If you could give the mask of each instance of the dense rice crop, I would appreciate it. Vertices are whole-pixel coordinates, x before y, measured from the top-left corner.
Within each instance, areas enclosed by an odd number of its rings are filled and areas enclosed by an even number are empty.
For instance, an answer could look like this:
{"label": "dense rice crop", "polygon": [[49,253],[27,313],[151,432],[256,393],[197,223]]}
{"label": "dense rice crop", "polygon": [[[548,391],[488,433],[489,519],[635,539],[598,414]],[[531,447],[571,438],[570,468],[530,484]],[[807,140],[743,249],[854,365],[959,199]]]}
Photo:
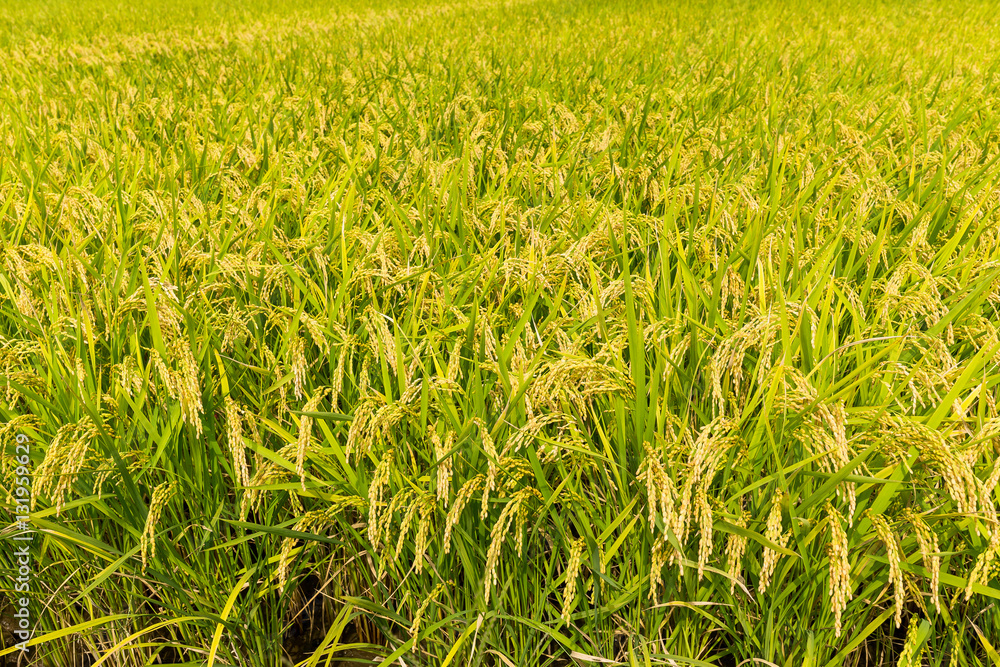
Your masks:
{"label": "dense rice crop", "polygon": [[33,659],[55,665],[318,665],[353,643],[382,665],[1000,665],[998,337],[1000,274],[1000,19],[990,3],[700,0],[310,3],[291,9],[278,2],[9,0],[0,7],[0,405],[4,491],[3,592],[12,607],[18,435],[31,440]]}

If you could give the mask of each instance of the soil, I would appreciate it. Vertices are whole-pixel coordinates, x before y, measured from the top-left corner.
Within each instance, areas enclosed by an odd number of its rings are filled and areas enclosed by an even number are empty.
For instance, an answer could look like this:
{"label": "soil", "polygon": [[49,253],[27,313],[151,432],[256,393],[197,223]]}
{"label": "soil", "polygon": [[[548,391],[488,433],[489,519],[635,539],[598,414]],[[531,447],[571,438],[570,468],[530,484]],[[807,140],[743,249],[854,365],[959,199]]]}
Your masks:
{"label": "soil", "polygon": [[[286,657],[292,660],[285,664],[294,664],[309,657],[322,641],[326,634],[327,628],[316,627],[312,632],[286,635],[284,642]],[[380,656],[367,651],[350,649],[339,653],[329,664],[333,667],[369,667],[382,661]],[[0,650],[13,646],[16,641],[14,633],[18,626],[13,614],[14,610],[6,601],[0,598]],[[0,657],[0,667],[28,667],[36,664],[30,653],[28,658],[16,654]],[[342,644],[359,643],[359,639],[352,624],[341,639]]]}
{"label": "soil", "polygon": [[[326,633],[326,629],[318,628],[310,635],[298,637],[285,637],[284,649],[294,664],[310,656],[322,641]],[[330,662],[331,667],[368,667],[381,662],[381,658],[376,654],[366,651],[354,649],[349,649],[338,653],[336,657]],[[341,644],[360,643],[353,624],[348,627],[340,641]]]}

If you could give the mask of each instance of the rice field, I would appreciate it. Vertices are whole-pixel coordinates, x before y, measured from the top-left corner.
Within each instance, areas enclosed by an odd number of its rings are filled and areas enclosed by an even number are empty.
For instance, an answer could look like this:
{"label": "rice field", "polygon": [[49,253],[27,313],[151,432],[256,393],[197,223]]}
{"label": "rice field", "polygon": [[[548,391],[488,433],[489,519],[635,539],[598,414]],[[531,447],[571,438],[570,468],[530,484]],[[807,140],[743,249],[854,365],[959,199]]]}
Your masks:
{"label": "rice field", "polygon": [[[0,664],[67,667],[400,665],[407,666],[1000,666],[1000,415],[1000,14],[991,2],[676,0],[306,0],[293,6],[276,0],[9,0],[0,6],[0,467],[5,515],[0,544]],[[16,647],[21,595],[29,595],[31,639]]]}

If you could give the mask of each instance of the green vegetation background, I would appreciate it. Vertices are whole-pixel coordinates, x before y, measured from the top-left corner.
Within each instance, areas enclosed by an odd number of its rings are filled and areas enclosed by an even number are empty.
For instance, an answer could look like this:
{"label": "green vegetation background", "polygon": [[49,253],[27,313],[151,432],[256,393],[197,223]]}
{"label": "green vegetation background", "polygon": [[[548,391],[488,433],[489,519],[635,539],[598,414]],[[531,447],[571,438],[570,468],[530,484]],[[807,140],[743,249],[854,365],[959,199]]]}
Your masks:
{"label": "green vegetation background", "polygon": [[[1000,266],[1000,21],[994,3],[681,1],[309,3],[14,0],[0,5],[0,404],[5,506],[13,510],[14,438],[21,432],[33,440],[36,657],[54,665],[229,664],[323,664],[349,644],[385,665],[555,665],[559,664],[1000,665],[997,492]],[[13,542],[5,538],[0,564],[14,571]]]}

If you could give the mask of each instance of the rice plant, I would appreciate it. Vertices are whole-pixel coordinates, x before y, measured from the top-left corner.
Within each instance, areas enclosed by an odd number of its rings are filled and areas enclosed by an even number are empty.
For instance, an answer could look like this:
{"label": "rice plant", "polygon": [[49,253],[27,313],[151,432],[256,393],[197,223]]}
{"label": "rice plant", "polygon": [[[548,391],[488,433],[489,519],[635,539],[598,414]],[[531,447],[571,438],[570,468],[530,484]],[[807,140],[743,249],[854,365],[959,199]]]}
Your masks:
{"label": "rice plant", "polygon": [[[701,0],[494,0],[341,2],[12,0],[0,7],[0,398],[4,523],[0,658],[17,665],[18,485],[31,477],[31,636],[26,656],[39,665],[446,665],[542,667],[560,665],[1000,665],[1000,500],[1000,365],[1000,19],[993,3]],[[30,466],[17,459],[19,441],[30,441]]]}

